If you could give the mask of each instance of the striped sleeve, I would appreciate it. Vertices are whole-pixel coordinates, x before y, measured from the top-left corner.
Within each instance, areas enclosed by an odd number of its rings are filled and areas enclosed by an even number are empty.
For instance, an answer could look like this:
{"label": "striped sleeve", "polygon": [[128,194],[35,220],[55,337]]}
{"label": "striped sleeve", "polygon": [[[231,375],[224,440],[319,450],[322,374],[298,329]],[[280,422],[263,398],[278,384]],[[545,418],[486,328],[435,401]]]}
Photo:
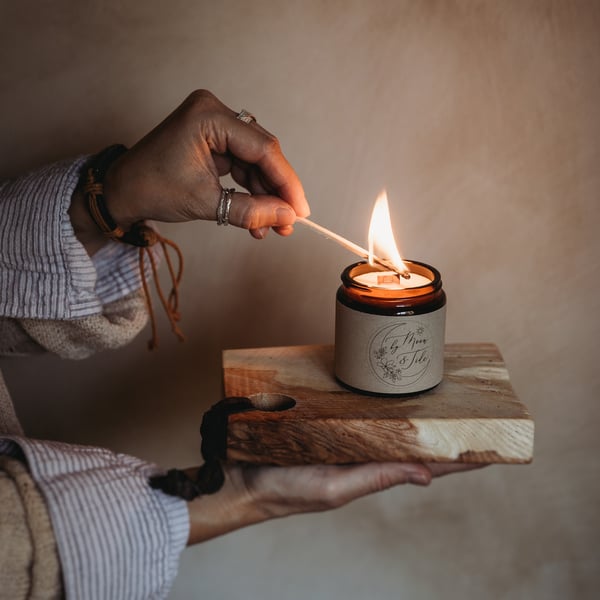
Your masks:
{"label": "striped sleeve", "polygon": [[[97,281],[95,291],[101,303],[105,305],[116,301],[141,288],[142,284],[139,267],[139,258],[138,249],[129,245],[109,240],[99,251],[95,253],[92,259],[97,275]],[[146,259],[145,264],[145,271],[147,280],[151,279],[152,275],[149,263]],[[156,261],[160,262],[161,254],[158,250],[152,249]]]}
{"label": "striped sleeve", "polygon": [[14,180],[0,182],[0,316],[16,318],[53,319],[74,319],[101,313],[103,304],[119,299],[138,289],[140,285],[137,263],[137,252],[135,248],[109,241],[91,260],[75,236],[68,212],[72,196],[78,182],[80,170],[88,157],[81,157],[75,160],[56,163]]}
{"label": "striped sleeve", "polygon": [[157,467],[126,455],[113,453],[105,449],[18,438],[4,439],[0,442],[0,453],[25,456],[31,473],[46,499],[60,555],[66,598],[84,598],[88,600],[141,600],[166,598],[177,571],[179,555],[185,546],[189,532],[189,519],[186,502],[150,488],[146,479],[160,471]]}

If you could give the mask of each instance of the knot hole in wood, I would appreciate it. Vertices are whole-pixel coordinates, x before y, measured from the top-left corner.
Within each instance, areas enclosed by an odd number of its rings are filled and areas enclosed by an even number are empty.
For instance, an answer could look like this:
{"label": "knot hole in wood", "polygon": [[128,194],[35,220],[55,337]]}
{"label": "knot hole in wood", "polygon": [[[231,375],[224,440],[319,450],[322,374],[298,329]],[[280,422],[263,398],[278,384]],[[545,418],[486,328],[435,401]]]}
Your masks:
{"label": "knot hole in wood", "polygon": [[296,404],[296,400],[289,396],[278,393],[266,393],[262,392],[249,395],[248,398],[255,409],[263,411],[282,411],[292,409]]}

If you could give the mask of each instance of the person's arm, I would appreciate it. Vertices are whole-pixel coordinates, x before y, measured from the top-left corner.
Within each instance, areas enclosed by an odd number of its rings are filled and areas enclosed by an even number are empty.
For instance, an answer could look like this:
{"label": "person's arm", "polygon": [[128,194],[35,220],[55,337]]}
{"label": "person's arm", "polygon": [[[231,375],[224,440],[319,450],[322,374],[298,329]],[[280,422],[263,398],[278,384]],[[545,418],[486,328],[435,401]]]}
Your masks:
{"label": "person's arm", "polygon": [[[158,471],[157,467],[104,449],[45,442],[18,436],[5,436],[0,439],[0,453],[11,455],[17,447],[24,455],[32,477],[47,502],[60,555],[65,590],[68,597],[126,599],[165,596],[175,574],[178,556],[189,537],[189,514],[185,502],[152,489],[147,480]],[[78,183],[87,157],[42,168],[24,177],[0,184],[0,248],[3,258],[0,267],[0,316],[17,319],[20,327],[44,347],[52,350],[57,338],[73,341],[83,323],[104,318],[109,302],[121,300],[139,287],[136,248],[103,239],[89,218]],[[157,214],[152,199],[169,208],[169,199],[184,199],[188,208],[201,209],[193,218],[209,217],[209,211],[201,202],[214,203],[212,218],[219,198],[218,176],[226,163],[254,190],[255,196],[235,193],[229,222],[250,227],[256,237],[264,236],[264,227],[274,226],[285,235],[296,214],[288,206],[295,203],[301,211],[303,199],[287,191],[291,171],[272,136],[236,120],[228,109],[214,119],[224,125],[218,141],[224,154],[213,159],[222,166],[209,171],[214,180],[209,183],[218,198],[209,198],[204,189],[200,204],[188,204],[191,195],[174,186],[191,148],[181,148],[171,134],[152,134],[126,155],[126,161],[112,172],[123,178],[123,185],[107,184],[107,198],[112,211],[124,226],[129,224],[126,214],[135,221],[150,218],[177,220],[188,216],[173,200],[174,214]],[[272,196],[268,180],[251,184],[253,165],[234,164],[226,149],[230,126],[249,140],[240,153],[265,165],[273,177],[273,184],[288,200]],[[176,149],[169,178],[138,189],[130,206],[129,190],[141,170],[144,179],[150,181],[160,159],[157,144]],[[175,137],[182,135],[181,126],[190,127],[189,117],[198,107],[198,101],[209,101],[213,108],[220,104],[211,95],[195,94],[178,110],[183,119],[176,119]],[[185,185],[194,186],[199,182],[190,171]],[[59,325],[60,335],[45,333]],[[63,355],[80,356],[76,348]]]}
{"label": "person's arm", "polygon": [[[0,184],[0,269],[1,309],[5,325],[11,325],[11,344],[4,348],[6,339],[0,340],[0,351],[8,353],[31,346],[18,344],[26,338],[63,356],[80,357],[94,350],[127,343],[145,322],[144,301],[130,292],[140,288],[136,249],[109,241],[91,258],[75,236],[68,211],[84,158],[45,167],[24,177]],[[46,503],[59,553],[66,597],[83,598],[165,598],[175,576],[179,555],[188,538],[189,515],[185,502],[149,489],[147,477],[160,471],[157,466],[103,449],[32,440],[18,434],[18,424],[0,419],[0,454],[11,456],[22,454],[31,476]],[[5,416],[10,400],[0,380],[0,417]],[[11,507],[5,506],[1,509],[4,516]]]}
{"label": "person's arm", "polygon": [[[277,138],[257,123],[246,123],[236,118],[236,113],[206,90],[198,90],[189,95],[182,104],[160,124],[114,162],[109,168],[103,183],[106,206],[117,224],[125,231],[138,221],[179,222],[197,220],[215,220],[222,189],[220,177],[228,174],[247,191],[234,191],[229,212],[229,223],[249,230],[255,238],[263,238],[271,227],[280,235],[290,235],[297,216],[308,216],[309,209],[300,180],[282,152]],[[77,237],[93,255],[102,241],[97,227],[89,216],[82,191],[77,189],[70,214]]]}
{"label": "person's arm", "polygon": [[[149,220],[176,222],[200,219],[215,220],[222,189],[219,178],[228,173],[247,190],[233,192],[229,215],[230,224],[248,229],[255,238],[263,238],[271,227],[281,235],[291,234],[296,217],[308,215],[309,209],[300,180],[282,153],[277,138],[256,123],[245,123],[236,118],[236,114],[209,92],[201,90],[193,93],[165,120],[112,164],[103,183],[106,205],[117,223],[126,230],[135,222]],[[41,168],[26,176],[0,183],[0,317],[46,319],[73,319],[101,313],[104,304],[139,289],[140,279],[136,267],[137,251],[135,247],[105,239],[89,215],[80,183],[87,156]]]}

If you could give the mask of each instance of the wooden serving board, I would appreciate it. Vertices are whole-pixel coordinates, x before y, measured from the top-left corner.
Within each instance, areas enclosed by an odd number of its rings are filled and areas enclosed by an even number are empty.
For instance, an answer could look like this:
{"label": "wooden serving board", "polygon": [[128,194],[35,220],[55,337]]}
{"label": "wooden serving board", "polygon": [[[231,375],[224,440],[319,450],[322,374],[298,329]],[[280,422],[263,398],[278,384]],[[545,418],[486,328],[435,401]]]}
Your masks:
{"label": "wooden serving board", "polygon": [[408,461],[486,463],[529,463],[533,456],[534,423],[526,408],[514,394],[503,359],[494,344],[448,344],[445,349],[445,374],[442,383],[433,390],[411,397],[375,397],[354,393],[338,384],[333,374],[333,347],[324,345],[228,350],[223,352],[224,388],[226,397],[250,397],[254,410],[231,414],[227,421],[225,460],[282,465],[321,463],[339,464],[373,461]]}

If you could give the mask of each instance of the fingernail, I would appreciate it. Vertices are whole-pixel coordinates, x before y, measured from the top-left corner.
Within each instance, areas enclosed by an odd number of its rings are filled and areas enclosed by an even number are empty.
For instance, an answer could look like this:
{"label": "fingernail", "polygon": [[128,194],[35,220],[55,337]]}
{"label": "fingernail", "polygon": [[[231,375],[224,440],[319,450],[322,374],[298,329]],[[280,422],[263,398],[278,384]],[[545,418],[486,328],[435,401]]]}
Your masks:
{"label": "fingernail", "polygon": [[260,228],[254,229],[250,231],[251,235],[257,239],[264,239],[268,233],[269,229],[268,227],[264,227]]}
{"label": "fingernail", "polygon": [[295,212],[290,208],[279,207],[276,212],[277,224],[279,226],[291,225],[295,222],[296,216]]}

